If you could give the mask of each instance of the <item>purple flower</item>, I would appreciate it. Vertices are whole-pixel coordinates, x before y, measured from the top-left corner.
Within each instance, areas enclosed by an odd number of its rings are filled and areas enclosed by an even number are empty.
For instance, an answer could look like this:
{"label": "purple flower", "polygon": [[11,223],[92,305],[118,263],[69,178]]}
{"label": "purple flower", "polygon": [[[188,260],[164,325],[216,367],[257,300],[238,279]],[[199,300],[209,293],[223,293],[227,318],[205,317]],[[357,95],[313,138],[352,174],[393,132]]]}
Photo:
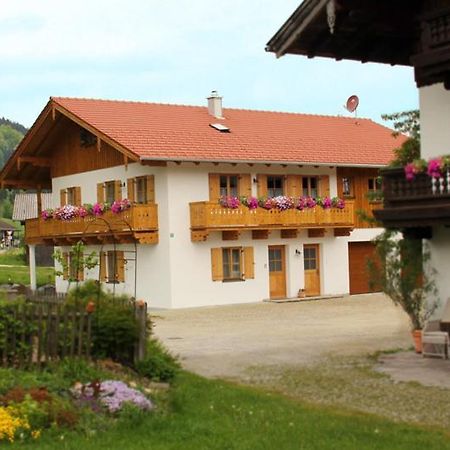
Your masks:
{"label": "purple flower", "polygon": [[328,197],[326,197],[322,199],[322,206],[324,209],[328,209],[332,207],[332,200]]}
{"label": "purple flower", "polygon": [[251,197],[247,199],[247,205],[250,210],[256,209],[258,206],[258,199],[254,197]]}
{"label": "purple flower", "polygon": [[294,203],[292,199],[290,197],[282,196],[278,196],[271,199],[273,204],[278,210],[283,211],[288,209],[292,209],[294,207]]}
{"label": "purple flower", "polygon": [[410,181],[414,180],[415,176],[417,172],[416,167],[414,164],[415,163],[408,163],[405,167],[404,169],[406,177],[407,180]]}
{"label": "purple flower", "polygon": [[344,209],[345,207],[345,201],[342,199],[337,199],[335,205],[336,208],[340,209]]}
{"label": "purple flower", "polygon": [[103,214],[105,210],[105,205],[101,203],[95,203],[92,207],[92,212],[94,216],[99,216]]}
{"label": "purple flower", "polygon": [[41,216],[43,220],[48,220],[52,218],[53,218],[53,213],[54,213],[53,209],[46,209],[48,210],[44,210],[41,212]]}
{"label": "purple flower", "polygon": [[305,206],[308,208],[314,208],[317,204],[316,200],[314,198],[310,197],[306,197],[304,198]]}
{"label": "purple flower", "polygon": [[[442,175],[442,170],[443,166],[442,162],[442,158],[434,158],[436,159],[431,159],[428,163],[428,165],[427,172],[430,177],[435,178],[440,178]],[[407,176],[408,178],[408,173]]]}
{"label": "purple flower", "polygon": [[152,403],[144,394],[137,390],[129,387],[122,381],[108,380],[101,383],[99,399],[100,403],[104,405],[108,410],[109,412],[114,413],[120,411],[125,403],[131,403],[141,409],[148,411],[153,409],[154,407]]}
{"label": "purple flower", "polygon": [[240,206],[240,202],[239,198],[235,197],[227,196],[221,196],[219,200],[219,204],[223,207],[227,208],[236,209]]}

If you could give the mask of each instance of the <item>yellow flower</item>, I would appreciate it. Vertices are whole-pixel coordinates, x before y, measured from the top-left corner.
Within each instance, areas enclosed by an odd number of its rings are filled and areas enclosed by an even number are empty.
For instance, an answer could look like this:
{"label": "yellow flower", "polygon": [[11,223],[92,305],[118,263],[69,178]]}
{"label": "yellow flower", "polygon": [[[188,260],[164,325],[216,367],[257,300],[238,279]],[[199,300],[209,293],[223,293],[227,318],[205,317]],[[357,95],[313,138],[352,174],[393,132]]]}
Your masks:
{"label": "yellow flower", "polygon": [[20,418],[17,411],[12,407],[0,407],[0,441],[6,439],[13,443],[16,433],[21,429],[29,429],[29,424],[27,418]]}
{"label": "yellow flower", "polygon": [[33,430],[31,433],[32,438],[34,439],[38,439],[41,435],[41,430]]}

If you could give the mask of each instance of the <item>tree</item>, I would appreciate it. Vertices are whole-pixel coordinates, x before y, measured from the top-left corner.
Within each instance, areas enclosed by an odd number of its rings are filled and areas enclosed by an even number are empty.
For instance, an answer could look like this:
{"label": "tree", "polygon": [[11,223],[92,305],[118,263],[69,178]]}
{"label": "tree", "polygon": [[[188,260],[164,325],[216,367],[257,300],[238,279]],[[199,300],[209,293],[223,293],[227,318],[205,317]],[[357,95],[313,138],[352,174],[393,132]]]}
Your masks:
{"label": "tree", "polygon": [[412,110],[389,114],[383,114],[381,119],[393,122],[394,130],[393,135],[397,136],[402,133],[407,135],[408,139],[398,148],[394,150],[395,158],[391,163],[391,166],[396,167],[402,167],[411,162],[420,158],[420,114],[419,110]]}

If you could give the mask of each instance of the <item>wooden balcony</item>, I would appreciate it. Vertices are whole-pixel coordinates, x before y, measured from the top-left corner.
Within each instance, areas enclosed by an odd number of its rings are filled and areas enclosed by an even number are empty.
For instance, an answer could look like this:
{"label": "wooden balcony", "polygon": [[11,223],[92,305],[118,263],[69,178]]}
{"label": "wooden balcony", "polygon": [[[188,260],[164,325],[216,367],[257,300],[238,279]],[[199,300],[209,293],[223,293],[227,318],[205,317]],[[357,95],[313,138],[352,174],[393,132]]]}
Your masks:
{"label": "wooden balcony", "polygon": [[450,175],[434,180],[426,174],[420,174],[412,181],[406,180],[403,169],[386,169],[382,171],[383,181],[384,204],[382,208],[374,212],[375,218],[388,228],[426,228],[435,225],[450,225]]}
{"label": "wooden balcony", "polygon": [[301,211],[293,209],[282,211],[276,209],[266,210],[262,208],[251,210],[243,205],[235,209],[225,208],[215,202],[200,202],[190,203],[191,231],[191,241],[205,241],[210,231],[221,231],[225,240],[236,240],[240,231],[251,231],[254,239],[267,238],[270,230],[281,230],[282,237],[296,237],[298,230],[307,229],[310,236],[320,237],[324,235],[326,229],[334,229],[335,236],[349,235],[355,224],[354,209],[354,201],[347,201],[344,209],[324,209],[318,206],[310,209],[305,209]]}
{"label": "wooden balcony", "polygon": [[66,221],[54,219],[45,220],[41,218],[25,220],[25,239],[27,244],[66,245],[71,245],[80,240],[88,244],[117,243],[128,243],[137,242],[145,244],[156,244],[158,240],[158,208],[156,204],[136,205],[123,212],[116,214],[109,211],[98,217],[88,216],[83,218],[79,217]]}

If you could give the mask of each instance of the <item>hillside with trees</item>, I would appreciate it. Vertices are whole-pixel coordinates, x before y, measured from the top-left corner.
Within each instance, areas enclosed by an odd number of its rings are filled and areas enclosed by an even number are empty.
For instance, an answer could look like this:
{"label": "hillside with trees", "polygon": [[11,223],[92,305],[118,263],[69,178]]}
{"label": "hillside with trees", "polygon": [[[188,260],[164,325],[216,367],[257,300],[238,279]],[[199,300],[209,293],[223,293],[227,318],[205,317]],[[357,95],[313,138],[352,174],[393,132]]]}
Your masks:
{"label": "hillside with trees", "polygon": [[[0,117],[0,167],[2,168],[23,137],[27,130],[23,125],[9,120],[5,118]],[[2,189],[0,192],[0,217],[11,218],[12,214],[14,196],[15,192]]]}

